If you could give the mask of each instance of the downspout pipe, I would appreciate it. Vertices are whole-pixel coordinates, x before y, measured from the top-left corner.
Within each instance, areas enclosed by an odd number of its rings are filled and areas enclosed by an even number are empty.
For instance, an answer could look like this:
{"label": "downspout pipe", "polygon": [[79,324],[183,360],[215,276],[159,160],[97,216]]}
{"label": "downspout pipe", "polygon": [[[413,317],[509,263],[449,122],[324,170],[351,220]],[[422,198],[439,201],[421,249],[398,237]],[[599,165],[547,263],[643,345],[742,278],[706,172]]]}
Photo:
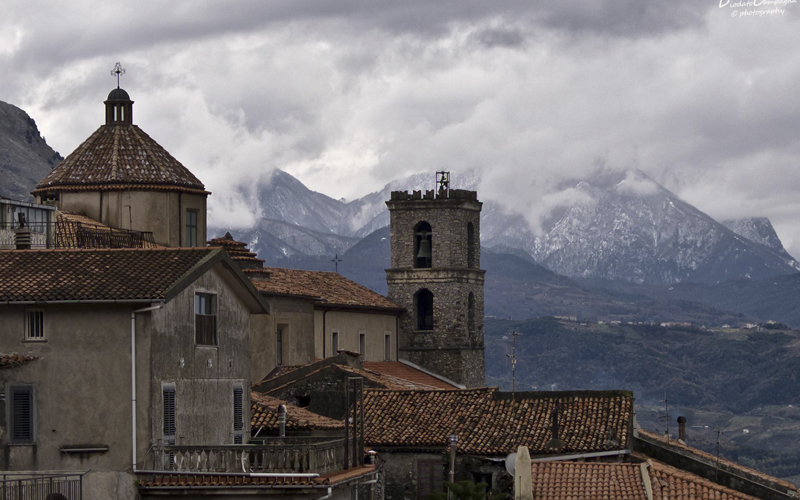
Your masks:
{"label": "downspout pipe", "polygon": [[153,311],[164,307],[164,303],[162,302],[148,307],[132,311],[131,316],[131,389],[132,433],[132,472],[137,472],[137,425],[136,414],[137,410],[136,371],[136,314]]}

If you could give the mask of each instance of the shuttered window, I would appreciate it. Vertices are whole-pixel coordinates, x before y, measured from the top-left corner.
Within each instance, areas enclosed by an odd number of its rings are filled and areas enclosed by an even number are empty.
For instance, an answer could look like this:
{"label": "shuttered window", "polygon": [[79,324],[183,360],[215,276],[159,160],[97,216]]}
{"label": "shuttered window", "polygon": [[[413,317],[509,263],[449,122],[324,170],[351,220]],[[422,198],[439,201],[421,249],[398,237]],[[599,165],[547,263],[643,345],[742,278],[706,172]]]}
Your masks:
{"label": "shuttered window", "polygon": [[244,426],[243,409],[243,388],[238,386],[233,388],[233,417],[234,439],[234,444],[243,444],[243,430]]}
{"label": "shuttered window", "polygon": [[176,445],[176,395],[175,386],[172,384],[163,385],[163,441],[164,445]]}
{"label": "shuttered window", "polygon": [[418,500],[426,500],[431,493],[437,491],[444,491],[444,468],[441,460],[419,460],[417,465],[418,479]]}
{"label": "shuttered window", "polygon": [[11,433],[10,440],[11,444],[33,444],[34,440],[34,413],[33,388],[30,386],[11,386],[11,406],[10,410],[11,424]]}

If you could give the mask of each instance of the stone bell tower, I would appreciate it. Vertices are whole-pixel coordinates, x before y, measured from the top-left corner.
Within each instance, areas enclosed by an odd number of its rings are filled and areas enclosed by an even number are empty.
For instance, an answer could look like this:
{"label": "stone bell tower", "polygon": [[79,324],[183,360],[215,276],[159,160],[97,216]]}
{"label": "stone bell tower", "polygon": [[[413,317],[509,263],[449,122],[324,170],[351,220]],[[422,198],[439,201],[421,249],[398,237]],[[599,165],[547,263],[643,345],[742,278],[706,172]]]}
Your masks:
{"label": "stone bell tower", "polygon": [[484,270],[480,270],[480,213],[482,205],[475,191],[450,189],[449,172],[437,172],[437,189],[424,192],[395,191],[391,193],[391,200],[386,202],[390,212],[391,248],[391,268],[387,270],[388,298],[407,310],[400,319],[398,356],[468,387],[484,387]]}

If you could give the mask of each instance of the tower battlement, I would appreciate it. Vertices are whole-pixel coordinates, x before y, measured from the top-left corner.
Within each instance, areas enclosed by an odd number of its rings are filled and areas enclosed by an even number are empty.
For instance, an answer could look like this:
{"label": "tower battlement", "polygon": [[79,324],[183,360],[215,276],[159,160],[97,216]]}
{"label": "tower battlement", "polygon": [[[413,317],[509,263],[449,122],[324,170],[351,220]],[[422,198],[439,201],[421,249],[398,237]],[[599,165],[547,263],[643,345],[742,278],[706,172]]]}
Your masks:
{"label": "tower battlement", "polygon": [[425,191],[415,190],[410,193],[407,191],[392,191],[390,201],[436,200],[446,199],[472,201],[477,201],[477,192],[468,190],[454,189],[449,190],[441,189],[437,191],[433,190],[427,190]]}

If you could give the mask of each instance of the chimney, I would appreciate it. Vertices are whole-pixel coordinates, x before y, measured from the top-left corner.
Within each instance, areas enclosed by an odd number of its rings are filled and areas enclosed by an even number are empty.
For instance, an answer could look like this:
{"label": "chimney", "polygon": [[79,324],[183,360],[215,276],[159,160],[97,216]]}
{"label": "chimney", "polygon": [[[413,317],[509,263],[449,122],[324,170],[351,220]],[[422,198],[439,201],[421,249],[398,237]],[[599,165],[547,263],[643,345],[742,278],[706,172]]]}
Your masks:
{"label": "chimney", "polygon": [[686,444],[686,420],[687,420],[684,416],[680,416],[676,419],[679,425],[679,435],[678,440],[684,444]]}
{"label": "chimney", "polygon": [[551,413],[552,421],[552,438],[545,445],[545,449],[548,450],[558,451],[564,447],[566,443],[559,439],[559,429],[558,414],[559,408],[557,404]]}
{"label": "chimney", "polygon": [[22,212],[18,213],[19,228],[15,230],[14,236],[15,246],[17,250],[26,250],[31,248],[31,233],[30,228],[26,226],[25,214]]}
{"label": "chimney", "polygon": [[278,410],[278,419],[279,433],[279,437],[286,437],[286,405],[280,404]]}

